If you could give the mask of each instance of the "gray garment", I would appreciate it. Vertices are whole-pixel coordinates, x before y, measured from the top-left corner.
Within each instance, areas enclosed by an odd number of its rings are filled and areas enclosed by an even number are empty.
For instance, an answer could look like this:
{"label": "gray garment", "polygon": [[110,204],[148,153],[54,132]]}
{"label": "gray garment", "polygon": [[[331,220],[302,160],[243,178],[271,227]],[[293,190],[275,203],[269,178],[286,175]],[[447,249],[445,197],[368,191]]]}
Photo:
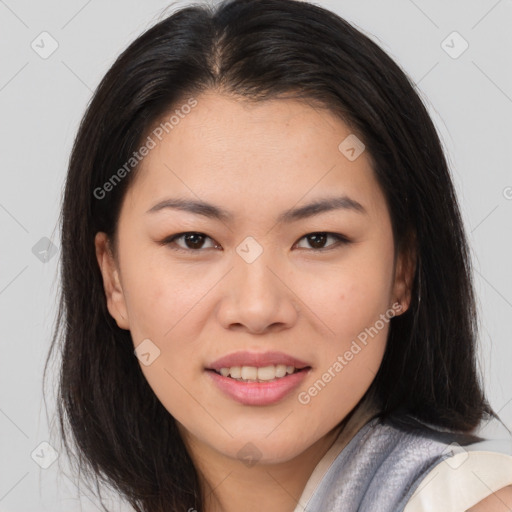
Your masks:
{"label": "gray garment", "polygon": [[483,439],[476,439],[434,429],[410,417],[396,415],[383,421],[375,418],[364,425],[356,434],[335,459],[308,502],[304,512],[401,512],[422,480],[432,468],[446,458],[461,450],[460,445],[466,450],[489,450],[509,452],[512,444],[509,436],[501,442]]}

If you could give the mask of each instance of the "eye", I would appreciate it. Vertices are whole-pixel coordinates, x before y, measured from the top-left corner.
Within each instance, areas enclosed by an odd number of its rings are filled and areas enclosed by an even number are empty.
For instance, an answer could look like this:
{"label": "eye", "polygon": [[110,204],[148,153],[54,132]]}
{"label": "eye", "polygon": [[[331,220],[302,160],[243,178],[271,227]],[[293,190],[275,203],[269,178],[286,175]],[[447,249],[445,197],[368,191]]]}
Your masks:
{"label": "eye", "polygon": [[[349,239],[343,235],[335,233],[321,232],[315,232],[304,236],[299,240],[306,240],[312,246],[314,251],[323,251],[332,249],[337,247],[341,245],[345,245],[350,243]],[[331,244],[327,247],[323,247],[329,237],[335,240],[335,243]]]}
{"label": "eye", "polygon": [[[172,250],[188,252],[198,252],[203,249],[205,249],[204,245],[205,239],[214,242],[213,239],[203,233],[195,232],[186,232],[169,236],[160,242],[161,245],[170,245]],[[299,240],[306,240],[312,246],[312,250],[318,252],[333,249],[341,245],[345,245],[350,243],[349,239],[343,235],[335,233],[323,232],[314,232],[304,236]],[[335,239],[335,243],[331,244],[326,247],[323,247],[329,238]],[[218,248],[221,246],[215,242],[215,243],[205,248]],[[178,240],[182,240],[184,246],[177,243]],[[298,242],[294,245],[298,245]]]}
{"label": "eye", "polygon": [[[160,242],[161,245],[169,245],[174,244],[179,246],[175,247],[171,247],[173,250],[191,252],[189,251],[194,251],[198,252],[200,249],[204,248],[204,242],[206,239],[213,240],[206,235],[202,233],[194,232],[187,232],[185,233],[179,233],[171,236],[167,238]],[[178,245],[176,241],[182,239],[185,247]],[[219,247],[218,244],[211,246],[215,248]]]}

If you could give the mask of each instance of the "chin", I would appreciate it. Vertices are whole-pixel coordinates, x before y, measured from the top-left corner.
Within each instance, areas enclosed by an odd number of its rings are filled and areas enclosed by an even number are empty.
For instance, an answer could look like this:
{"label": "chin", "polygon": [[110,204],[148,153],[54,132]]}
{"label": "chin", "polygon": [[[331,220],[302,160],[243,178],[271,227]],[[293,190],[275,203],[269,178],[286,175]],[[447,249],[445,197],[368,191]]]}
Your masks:
{"label": "chin", "polygon": [[296,442],[287,444],[284,438],[277,437],[271,440],[264,437],[246,435],[244,436],[237,436],[230,441],[230,445],[228,451],[225,444],[218,447],[220,452],[231,458],[239,460],[249,466],[256,464],[277,464],[284,463],[293,459],[302,453],[307,447],[297,446]]}

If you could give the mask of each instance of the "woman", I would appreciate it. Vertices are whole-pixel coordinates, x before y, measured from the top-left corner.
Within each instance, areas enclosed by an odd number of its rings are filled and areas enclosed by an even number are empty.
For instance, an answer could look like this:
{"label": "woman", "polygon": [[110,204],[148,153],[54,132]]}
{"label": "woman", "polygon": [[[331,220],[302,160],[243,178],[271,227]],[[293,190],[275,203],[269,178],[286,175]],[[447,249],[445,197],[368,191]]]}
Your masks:
{"label": "woman", "polygon": [[[55,340],[63,339],[59,413],[63,438],[68,427],[79,452],[81,468],[95,478],[101,475],[138,511],[342,511],[497,510],[512,499],[512,459],[507,446],[477,436],[485,422],[496,416],[482,392],[475,366],[476,316],[467,243],[454,189],[435,128],[409,79],[380,48],[338,16],[312,4],[287,0],[233,0],[211,8],[196,6],[181,9],[140,36],[117,60],[99,86],[84,117],[71,156],[62,211],[62,300]],[[482,489],[472,482],[480,469],[485,470]]]}

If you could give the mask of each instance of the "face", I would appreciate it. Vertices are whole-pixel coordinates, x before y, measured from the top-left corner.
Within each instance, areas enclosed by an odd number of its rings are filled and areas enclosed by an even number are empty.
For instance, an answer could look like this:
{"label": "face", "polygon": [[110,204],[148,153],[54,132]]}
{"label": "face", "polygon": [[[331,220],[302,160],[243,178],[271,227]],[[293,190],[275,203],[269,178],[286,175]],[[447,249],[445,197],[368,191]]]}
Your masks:
{"label": "face", "polygon": [[[109,310],[119,327],[130,330],[143,374],[165,408],[175,418],[184,438],[234,459],[249,441],[257,447],[261,463],[291,460],[332,430],[358,403],[377,374],[385,349],[390,320],[400,300],[405,311],[409,303],[407,266],[402,255],[395,256],[391,224],[385,198],[375,178],[369,155],[364,150],[356,159],[349,140],[339,148],[352,131],[330,112],[288,98],[249,104],[209,92],[197,97],[197,105],[160,139],[143,160],[123,202],[118,225],[118,242],[115,259],[110,254],[104,233],[96,234],[97,258],[102,271]],[[205,202],[213,207],[178,209],[176,199],[186,202]],[[305,206],[333,199],[330,207],[305,208]],[[247,379],[272,379],[268,382],[242,382],[232,378],[241,376]],[[212,368],[231,368],[229,376],[218,374]],[[237,352],[245,352],[237,359],[218,361]],[[293,373],[280,378],[283,367],[291,366]]]}

